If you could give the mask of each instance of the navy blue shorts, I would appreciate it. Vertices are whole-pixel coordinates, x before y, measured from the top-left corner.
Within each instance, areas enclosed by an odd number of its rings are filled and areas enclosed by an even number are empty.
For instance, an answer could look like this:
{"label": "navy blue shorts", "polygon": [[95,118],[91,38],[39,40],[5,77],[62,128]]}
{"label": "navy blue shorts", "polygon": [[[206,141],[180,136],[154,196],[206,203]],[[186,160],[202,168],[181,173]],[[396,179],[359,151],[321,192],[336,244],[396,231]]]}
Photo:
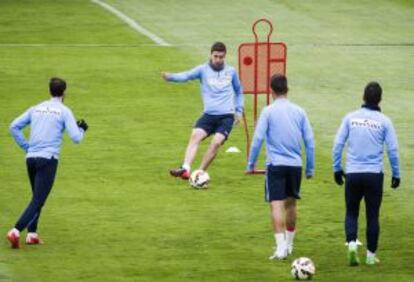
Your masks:
{"label": "navy blue shorts", "polygon": [[194,128],[198,128],[202,129],[209,135],[215,134],[216,133],[220,133],[224,135],[226,139],[227,139],[233,127],[234,121],[234,115],[232,114],[218,115],[212,115],[206,114],[204,113],[198,120],[195,125]]}
{"label": "navy blue shorts", "polygon": [[266,170],[265,189],[265,199],[267,202],[283,200],[287,198],[291,198],[300,199],[300,189],[302,174],[302,167],[286,166],[277,166],[269,165]]}

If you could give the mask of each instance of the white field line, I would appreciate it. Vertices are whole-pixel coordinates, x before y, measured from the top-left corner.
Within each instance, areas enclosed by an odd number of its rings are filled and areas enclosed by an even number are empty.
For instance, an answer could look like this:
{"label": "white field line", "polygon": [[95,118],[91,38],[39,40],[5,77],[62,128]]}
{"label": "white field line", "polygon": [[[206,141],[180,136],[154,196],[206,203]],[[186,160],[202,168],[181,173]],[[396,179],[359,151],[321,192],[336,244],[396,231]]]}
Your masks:
{"label": "white field line", "polygon": [[146,29],[142,26],[136,21],[120,11],[114,7],[100,0],[92,0],[90,1],[98,5],[117,16],[119,18],[127,24],[133,29],[138,32],[144,35],[150,39],[155,43],[158,45],[163,46],[171,46],[171,44],[170,44],[155,34]]}
{"label": "white field line", "polygon": [[[123,43],[115,44],[117,43],[0,43],[0,49],[36,48],[88,48],[145,48],[143,47],[157,48],[161,45],[154,43],[139,43],[135,44]],[[202,44],[203,43],[198,44],[190,43],[184,43],[180,44],[174,44],[174,47],[179,47],[186,48],[190,47],[193,48],[208,49],[212,45],[208,43]]]}
{"label": "white field line", "polygon": [[29,47],[39,48],[46,47],[52,47],[50,48],[57,47],[55,48],[64,47],[114,47],[112,48],[121,47],[126,47],[124,48],[131,47],[157,47],[161,46],[159,44],[151,43],[140,43],[136,44],[122,43],[118,44],[110,43],[0,43],[0,48]]}

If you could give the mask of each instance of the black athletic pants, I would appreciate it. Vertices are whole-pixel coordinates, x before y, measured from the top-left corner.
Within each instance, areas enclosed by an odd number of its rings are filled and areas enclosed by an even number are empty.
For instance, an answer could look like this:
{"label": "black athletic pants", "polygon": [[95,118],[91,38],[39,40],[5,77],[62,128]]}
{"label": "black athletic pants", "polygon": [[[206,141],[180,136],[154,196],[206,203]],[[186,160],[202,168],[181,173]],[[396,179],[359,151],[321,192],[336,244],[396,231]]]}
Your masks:
{"label": "black athletic pants", "polygon": [[28,173],[32,190],[32,198],[29,204],[14,227],[20,231],[22,231],[27,227],[29,232],[36,232],[38,223],[42,208],[52,188],[56,173],[58,161],[54,158],[49,159],[43,158],[29,158],[26,160]]}
{"label": "black athletic pants", "polygon": [[380,229],[379,224],[379,215],[383,192],[383,173],[350,173],[346,175],[345,191],[346,209],[346,213],[345,226],[347,243],[348,242],[357,240],[358,226],[358,221],[360,202],[364,197],[366,209],[366,219],[367,225],[366,232],[367,246],[368,250],[374,253],[377,249]]}

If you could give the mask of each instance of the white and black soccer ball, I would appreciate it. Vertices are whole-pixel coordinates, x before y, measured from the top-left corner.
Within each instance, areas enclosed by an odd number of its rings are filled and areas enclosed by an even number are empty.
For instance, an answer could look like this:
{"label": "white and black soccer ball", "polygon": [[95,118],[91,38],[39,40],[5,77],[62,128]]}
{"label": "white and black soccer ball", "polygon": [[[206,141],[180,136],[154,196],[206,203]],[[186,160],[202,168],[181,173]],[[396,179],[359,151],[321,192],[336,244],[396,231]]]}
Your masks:
{"label": "white and black soccer ball", "polygon": [[294,260],[291,266],[291,273],[293,277],[297,280],[311,280],[315,274],[315,266],[312,260],[308,258],[304,257],[301,257]]}
{"label": "white and black soccer ball", "polygon": [[203,189],[208,187],[208,184],[210,180],[209,174],[206,172],[202,170],[195,170],[191,175],[189,179],[189,182],[192,187],[198,189]]}

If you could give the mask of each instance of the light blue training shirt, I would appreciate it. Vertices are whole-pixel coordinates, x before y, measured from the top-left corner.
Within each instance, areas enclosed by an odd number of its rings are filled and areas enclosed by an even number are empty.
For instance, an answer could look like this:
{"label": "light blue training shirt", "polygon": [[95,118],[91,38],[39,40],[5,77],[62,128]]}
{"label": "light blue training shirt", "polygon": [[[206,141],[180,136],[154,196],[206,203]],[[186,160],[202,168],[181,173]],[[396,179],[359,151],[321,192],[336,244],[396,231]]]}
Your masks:
{"label": "light blue training shirt", "polygon": [[396,134],[391,120],[385,115],[379,111],[370,109],[364,107],[356,111],[347,114],[343,120],[337,133],[334,143],[332,155],[333,161],[333,168],[334,172],[342,170],[341,160],[344,147],[347,143],[346,173],[363,173],[368,172],[375,173],[379,173],[383,171],[384,143],[387,147],[387,153],[394,177],[400,177],[399,159],[398,152],[398,144]]}
{"label": "light blue training shirt", "polygon": [[[16,142],[27,153],[25,158],[36,157],[40,157],[49,159],[53,157],[57,159],[59,156],[62,139],[65,128],[74,143],[79,143],[83,138],[84,134],[84,130],[78,127],[74,116],[71,110],[63,104],[60,98],[51,98],[51,99],[30,108],[12,122],[10,126],[10,131]],[[29,140],[26,139],[22,131],[28,124],[31,127]]]}
{"label": "light blue training shirt", "polygon": [[304,144],[306,153],[306,175],[311,177],[314,173],[314,138],[311,126],[305,111],[297,105],[291,102],[286,98],[281,97],[276,99],[273,103],[263,109],[257,124],[250,151],[247,170],[252,172],[260,151],[263,141],[266,140],[267,159],[265,164],[276,166],[287,166],[302,167],[302,140]]}
{"label": "light blue training shirt", "polygon": [[198,79],[200,82],[200,90],[203,101],[205,114],[214,115],[234,114],[235,113],[240,114],[243,112],[244,102],[244,97],[241,84],[236,69],[226,64],[224,65],[223,69],[219,71],[213,70],[209,63],[205,63],[196,67],[189,71],[178,73],[172,73],[167,76],[167,81],[182,82]]}

